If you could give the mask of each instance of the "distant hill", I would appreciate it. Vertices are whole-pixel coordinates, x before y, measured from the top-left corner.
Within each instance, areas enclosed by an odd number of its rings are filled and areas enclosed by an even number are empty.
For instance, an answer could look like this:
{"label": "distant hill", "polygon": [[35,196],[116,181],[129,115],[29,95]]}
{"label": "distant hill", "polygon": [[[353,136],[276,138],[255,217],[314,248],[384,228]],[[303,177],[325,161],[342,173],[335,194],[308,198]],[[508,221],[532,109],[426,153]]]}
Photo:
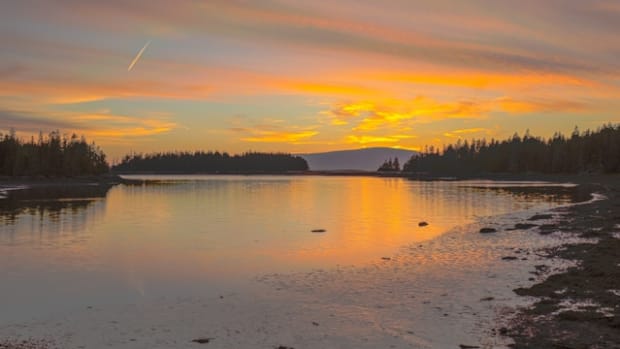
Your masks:
{"label": "distant hill", "polygon": [[296,154],[305,159],[308,163],[310,170],[318,171],[341,170],[352,170],[375,171],[389,158],[397,157],[401,165],[407,162],[413,155],[418,153],[414,151],[382,147],[367,148],[352,150],[347,150],[307,154]]}

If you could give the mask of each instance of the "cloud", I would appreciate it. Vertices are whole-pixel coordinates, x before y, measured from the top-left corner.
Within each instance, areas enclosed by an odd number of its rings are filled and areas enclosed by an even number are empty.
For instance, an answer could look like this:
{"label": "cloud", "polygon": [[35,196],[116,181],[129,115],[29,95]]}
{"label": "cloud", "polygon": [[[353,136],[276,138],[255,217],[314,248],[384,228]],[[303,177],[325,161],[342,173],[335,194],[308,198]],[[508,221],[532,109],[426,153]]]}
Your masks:
{"label": "cloud", "polygon": [[331,110],[321,113],[331,119],[331,125],[347,125],[355,122],[354,131],[371,131],[387,127],[391,128],[396,126],[401,127],[411,123],[428,122],[447,119],[478,119],[486,117],[488,110],[488,106],[481,102],[473,101],[440,102],[427,97],[420,96],[409,100],[392,100],[373,102],[366,101],[350,103],[337,103]]}
{"label": "cloud", "polygon": [[0,110],[0,120],[2,120],[2,127],[6,127],[5,131],[11,128],[21,132],[37,133],[38,131],[48,132],[61,129],[70,129],[73,125],[65,120],[56,118],[44,118],[31,115],[27,112],[14,111],[8,110]]}
{"label": "cloud", "polygon": [[491,134],[491,130],[484,128],[468,128],[466,129],[459,129],[444,133],[445,138],[446,137],[455,138],[460,138],[467,135],[476,134]]}
{"label": "cloud", "polygon": [[277,143],[295,143],[300,141],[314,136],[319,132],[310,130],[300,131],[280,131],[258,130],[253,130],[249,132],[253,135],[252,136],[242,137],[241,140],[247,142]]}
{"label": "cloud", "polygon": [[567,86],[582,87],[603,87],[601,84],[589,79],[569,74],[527,72],[513,73],[493,73],[477,71],[435,71],[431,73],[413,73],[405,71],[395,71],[385,70],[374,72],[360,72],[356,74],[372,79],[387,81],[409,83],[423,85],[451,86],[464,87],[475,89],[490,89],[523,88],[558,86],[567,87]]}
{"label": "cloud", "polygon": [[397,143],[401,141],[401,140],[415,138],[415,136],[411,135],[399,135],[383,136],[361,135],[362,136],[354,135],[350,135],[346,137],[346,142],[348,143],[364,145],[370,144],[383,143]]}
{"label": "cloud", "polygon": [[500,109],[506,112],[516,114],[524,114],[538,112],[546,112],[544,113],[559,112],[570,113],[587,111],[592,109],[592,107],[585,103],[577,101],[555,100],[542,99],[524,100],[518,100],[508,97],[504,97],[496,100],[496,102]]}
{"label": "cloud", "polygon": [[442,102],[428,97],[420,96],[412,99],[404,100],[387,100],[374,102],[364,101],[359,102],[337,103],[329,110],[321,112],[321,115],[329,119],[331,125],[340,126],[352,126],[352,131],[366,132],[384,129],[402,128],[409,127],[414,124],[427,123],[452,119],[457,120],[474,120],[487,119],[492,112],[503,112],[515,115],[537,113],[577,113],[593,110],[589,104],[577,101],[573,101],[537,98],[528,100],[521,100],[507,97],[488,99],[464,100]]}
{"label": "cloud", "polygon": [[137,138],[169,132],[178,127],[176,123],[169,121],[167,117],[142,117],[110,114],[107,110],[94,113],[69,112],[41,113],[48,115],[44,117],[32,116],[37,114],[37,111],[24,112],[0,111],[0,117],[7,127],[12,127],[21,134],[34,134],[41,131],[45,133],[56,130],[68,133],[76,133],[104,143],[108,139]]}
{"label": "cloud", "polygon": [[289,125],[285,120],[270,118],[264,118],[256,122],[244,117],[234,117],[231,121],[233,125],[228,131],[237,134],[241,135],[239,139],[244,142],[259,143],[283,143],[296,144],[312,142],[310,139],[319,134],[315,126],[305,126]]}
{"label": "cloud", "polygon": [[[289,0],[245,1],[241,0],[179,1],[172,7],[167,0],[125,2],[120,0],[98,1],[61,0],[53,2],[26,0],[6,3],[0,16],[6,30],[0,33],[3,49],[0,55],[0,104],[2,123],[15,123],[16,129],[75,129],[106,140],[158,136],[151,139],[185,144],[190,141],[161,136],[179,127],[172,114],[178,110],[196,126],[184,134],[196,145],[202,144],[202,129],[221,131],[221,139],[212,140],[226,144],[251,142],[307,144],[357,142],[409,143],[409,139],[393,136],[410,134],[463,135],[474,126],[487,127],[501,118],[511,118],[511,125],[521,127],[517,117],[530,114],[570,114],[571,123],[589,123],[595,111],[599,117],[616,109],[620,89],[617,34],[620,30],[617,0],[524,0],[517,3],[488,0],[391,1],[345,0],[330,3]],[[248,127],[246,121],[229,130],[220,128],[222,113],[246,113],[251,118],[261,117],[279,107],[279,122],[265,120]],[[149,60],[139,60],[139,68],[127,74],[127,64],[148,37],[159,43],[148,48]],[[139,111],[139,116],[108,112],[75,113],[91,105],[69,105],[95,101],[92,105]],[[147,112],[161,108],[172,111],[169,117]],[[309,121],[300,116],[309,114],[320,120]],[[317,108],[328,109],[316,115]]]}
{"label": "cloud", "polygon": [[[532,5],[528,0],[519,5],[474,0],[470,6],[442,6],[421,0],[387,5],[367,1],[332,3],[327,7],[304,2],[286,1],[249,2],[245,1],[214,1],[204,2],[180,1],[171,9],[167,1],[154,1],[121,6],[117,1],[96,2],[66,1],[52,5],[40,4],[45,10],[38,13],[48,21],[70,22],[107,31],[150,30],[163,27],[186,36],[205,36],[329,52],[347,52],[369,56],[387,56],[415,62],[427,62],[456,67],[476,67],[494,71],[597,72],[609,72],[610,67],[568,53],[578,53],[583,48],[571,42],[571,37],[562,35],[562,29],[573,31],[574,24],[567,19],[578,11],[583,13],[579,18],[597,27],[595,19],[607,21],[610,16],[595,8],[605,8],[611,5],[583,5],[571,0],[570,6],[551,5],[536,3],[537,15],[546,20],[560,33],[538,31],[538,20],[530,18]],[[595,35],[589,34],[577,44],[588,44]],[[9,6],[7,13],[19,12],[20,4]],[[521,46],[510,45],[514,42],[522,42]],[[513,17],[524,18],[520,23]]]}

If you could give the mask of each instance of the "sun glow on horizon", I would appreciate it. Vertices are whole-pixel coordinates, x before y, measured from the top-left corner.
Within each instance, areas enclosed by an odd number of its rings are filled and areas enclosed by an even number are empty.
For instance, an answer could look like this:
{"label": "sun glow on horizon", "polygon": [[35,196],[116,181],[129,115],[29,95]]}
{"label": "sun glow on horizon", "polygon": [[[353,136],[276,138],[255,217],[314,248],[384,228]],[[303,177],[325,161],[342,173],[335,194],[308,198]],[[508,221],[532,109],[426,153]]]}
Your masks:
{"label": "sun glow on horizon", "polygon": [[[82,134],[101,145],[111,158],[118,158],[131,150],[144,152],[180,149],[222,149],[237,153],[248,149],[305,153],[375,145],[420,150],[426,145],[442,145],[460,138],[506,137],[529,128],[534,134],[547,137],[558,131],[569,133],[573,127],[594,128],[606,122],[619,122],[620,92],[619,65],[611,53],[620,48],[614,35],[620,28],[620,22],[609,21],[609,10],[615,8],[610,0],[593,3],[569,0],[570,6],[536,3],[536,16],[531,16],[531,6],[492,3],[476,0],[466,8],[443,6],[417,0],[397,6],[389,2],[381,6],[369,1],[342,0],[326,5],[287,0],[283,2],[198,4],[183,1],[173,7],[166,1],[157,0],[123,9],[107,3],[85,3],[73,9],[80,15],[67,22],[66,5],[39,3],[40,12],[24,11],[26,4],[8,3],[2,14],[4,46],[0,62],[0,132],[14,128],[24,137],[58,129],[64,132]],[[576,22],[589,29],[576,31]]]}

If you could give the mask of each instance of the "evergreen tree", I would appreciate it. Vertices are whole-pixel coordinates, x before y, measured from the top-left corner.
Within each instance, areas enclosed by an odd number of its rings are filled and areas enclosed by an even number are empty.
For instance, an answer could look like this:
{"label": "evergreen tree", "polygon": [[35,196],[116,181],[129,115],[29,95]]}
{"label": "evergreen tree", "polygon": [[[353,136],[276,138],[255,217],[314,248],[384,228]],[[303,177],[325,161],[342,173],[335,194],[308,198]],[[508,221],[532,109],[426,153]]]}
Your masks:
{"label": "evergreen tree", "polygon": [[79,139],[75,134],[69,139],[61,137],[59,132],[55,131],[45,138],[41,133],[36,143],[33,137],[28,143],[18,140],[13,130],[7,135],[0,134],[0,174],[7,176],[69,176],[96,175],[108,172],[109,168],[104,153],[94,144],[88,144],[84,138]]}
{"label": "evergreen tree", "polygon": [[290,171],[308,171],[308,165],[304,158],[282,153],[266,153],[250,152],[239,155],[229,155],[228,153],[212,152],[170,152],[166,153],[138,154],[125,156],[121,162],[113,167],[113,171],[121,173],[139,172],[162,173],[254,173],[258,172],[267,173],[276,173]]}
{"label": "evergreen tree", "polygon": [[470,143],[459,140],[456,144],[444,146],[443,153],[427,151],[411,158],[403,167],[403,171],[435,174],[458,175],[480,173],[523,173],[527,172],[550,173],[568,173],[591,172],[616,173],[620,171],[620,125],[607,124],[594,131],[587,130],[581,133],[576,127],[570,137],[566,137],[560,133],[555,133],[551,138],[547,139],[532,136],[528,129],[522,138],[516,132],[511,138],[501,141],[492,139],[488,142],[484,140],[474,140]]}

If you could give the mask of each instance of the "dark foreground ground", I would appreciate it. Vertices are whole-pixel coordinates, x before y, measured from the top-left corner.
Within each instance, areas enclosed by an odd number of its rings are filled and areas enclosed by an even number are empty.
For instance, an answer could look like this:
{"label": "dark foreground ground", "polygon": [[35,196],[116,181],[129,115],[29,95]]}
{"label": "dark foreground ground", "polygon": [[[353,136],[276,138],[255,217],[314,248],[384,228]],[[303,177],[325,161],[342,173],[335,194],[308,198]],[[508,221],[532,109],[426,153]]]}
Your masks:
{"label": "dark foreground ground", "polygon": [[[572,244],[539,252],[549,258],[561,258],[576,261],[577,265],[560,274],[555,274],[529,288],[514,289],[518,295],[536,297],[537,300],[533,307],[520,310],[516,319],[510,327],[501,329],[504,335],[511,336],[515,340],[514,348],[546,348],[575,349],[620,348],[620,178],[616,176],[572,179],[582,183],[575,194],[578,199],[584,199],[584,193],[595,192],[605,195],[606,199],[590,203],[559,209],[560,218],[556,228],[564,232],[592,240],[587,243]],[[533,274],[544,272],[544,270],[533,270]],[[566,304],[578,304],[568,308]]]}

